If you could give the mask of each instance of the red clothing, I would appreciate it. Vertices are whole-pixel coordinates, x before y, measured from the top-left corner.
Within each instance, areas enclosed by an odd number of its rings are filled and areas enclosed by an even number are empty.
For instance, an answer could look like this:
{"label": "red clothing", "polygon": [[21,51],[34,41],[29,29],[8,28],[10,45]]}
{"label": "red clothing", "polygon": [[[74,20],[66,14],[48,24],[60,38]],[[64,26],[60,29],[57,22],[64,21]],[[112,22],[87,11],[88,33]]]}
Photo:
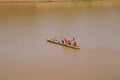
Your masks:
{"label": "red clothing", "polygon": [[72,40],[72,45],[74,46],[78,45],[77,44],[75,39]]}
{"label": "red clothing", "polygon": [[65,44],[69,44],[69,42],[66,38],[65,40]]}
{"label": "red clothing", "polygon": [[77,43],[76,42],[75,38],[73,41],[72,39],[73,44]]}

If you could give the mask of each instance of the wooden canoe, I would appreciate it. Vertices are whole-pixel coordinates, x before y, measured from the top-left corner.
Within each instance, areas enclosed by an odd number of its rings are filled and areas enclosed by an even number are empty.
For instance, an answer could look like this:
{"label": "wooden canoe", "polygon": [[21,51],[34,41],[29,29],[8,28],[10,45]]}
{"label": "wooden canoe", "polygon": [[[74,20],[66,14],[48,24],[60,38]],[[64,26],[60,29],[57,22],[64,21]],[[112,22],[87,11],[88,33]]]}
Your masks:
{"label": "wooden canoe", "polygon": [[69,47],[75,49],[80,49],[80,47],[78,46],[74,46],[61,43],[59,41],[55,41],[55,40],[49,37],[48,39],[47,37],[47,41],[52,43],[64,46]]}

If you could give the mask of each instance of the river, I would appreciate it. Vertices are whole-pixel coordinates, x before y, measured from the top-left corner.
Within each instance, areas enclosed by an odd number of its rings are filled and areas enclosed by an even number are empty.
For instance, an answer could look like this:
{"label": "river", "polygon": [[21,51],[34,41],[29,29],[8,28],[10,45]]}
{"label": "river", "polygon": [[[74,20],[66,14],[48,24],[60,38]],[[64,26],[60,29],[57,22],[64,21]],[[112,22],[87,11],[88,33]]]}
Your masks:
{"label": "river", "polygon": [[[30,9],[24,8],[15,8],[7,8],[0,10],[0,80],[120,80],[120,8],[101,8],[103,7],[97,8],[76,8],[78,7],[66,8],[61,7],[53,8],[28,8]],[[71,39],[74,37],[76,38],[77,42],[81,49],[77,50],[66,47],[53,44],[46,41],[46,37],[53,37],[63,38],[65,37]]]}

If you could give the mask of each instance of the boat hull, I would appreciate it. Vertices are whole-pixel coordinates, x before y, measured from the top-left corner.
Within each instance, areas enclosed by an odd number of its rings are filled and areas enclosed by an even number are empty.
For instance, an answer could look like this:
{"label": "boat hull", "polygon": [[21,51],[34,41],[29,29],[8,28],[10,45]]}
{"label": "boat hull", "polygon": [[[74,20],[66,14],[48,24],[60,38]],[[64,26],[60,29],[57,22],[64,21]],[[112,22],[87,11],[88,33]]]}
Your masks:
{"label": "boat hull", "polygon": [[74,46],[61,43],[57,41],[53,41],[55,40],[51,38],[47,38],[47,41],[58,45],[69,47],[75,49],[80,49],[80,47],[78,46]]}

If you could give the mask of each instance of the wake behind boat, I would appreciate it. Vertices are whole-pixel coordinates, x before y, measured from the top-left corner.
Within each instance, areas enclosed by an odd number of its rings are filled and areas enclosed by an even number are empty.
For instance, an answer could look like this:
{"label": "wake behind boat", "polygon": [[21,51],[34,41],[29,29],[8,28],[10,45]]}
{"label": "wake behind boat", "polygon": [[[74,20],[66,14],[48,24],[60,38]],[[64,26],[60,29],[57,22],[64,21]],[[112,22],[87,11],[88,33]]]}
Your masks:
{"label": "wake behind boat", "polygon": [[60,42],[62,41],[55,40],[49,37],[47,39],[48,43],[49,42],[63,46],[69,47],[75,49],[80,49],[80,47],[76,45],[76,46],[71,45]]}

